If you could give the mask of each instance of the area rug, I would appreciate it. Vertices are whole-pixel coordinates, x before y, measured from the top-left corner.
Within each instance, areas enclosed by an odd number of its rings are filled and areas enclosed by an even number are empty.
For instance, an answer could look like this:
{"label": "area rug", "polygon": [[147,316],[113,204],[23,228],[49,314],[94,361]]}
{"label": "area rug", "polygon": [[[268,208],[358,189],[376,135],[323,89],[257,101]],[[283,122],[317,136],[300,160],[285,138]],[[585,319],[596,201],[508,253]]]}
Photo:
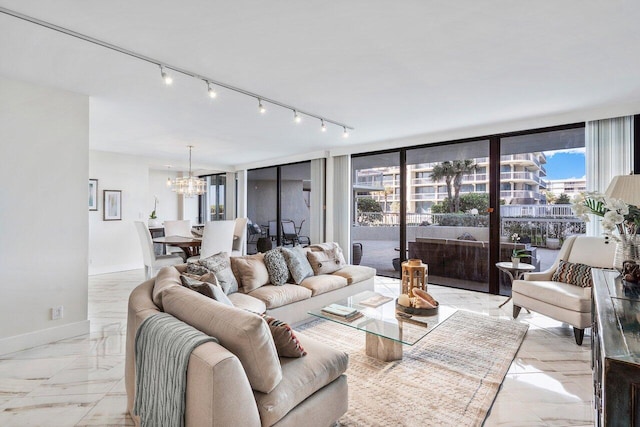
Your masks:
{"label": "area rug", "polygon": [[349,410],[338,422],[343,426],[479,426],[484,422],[504,378],[525,336],[528,326],[514,321],[496,319],[477,314],[459,310],[413,346],[403,346],[404,353],[402,361],[382,362],[365,354],[365,333],[330,321],[316,320],[297,328],[303,334],[347,352],[350,357],[347,374],[349,390]]}

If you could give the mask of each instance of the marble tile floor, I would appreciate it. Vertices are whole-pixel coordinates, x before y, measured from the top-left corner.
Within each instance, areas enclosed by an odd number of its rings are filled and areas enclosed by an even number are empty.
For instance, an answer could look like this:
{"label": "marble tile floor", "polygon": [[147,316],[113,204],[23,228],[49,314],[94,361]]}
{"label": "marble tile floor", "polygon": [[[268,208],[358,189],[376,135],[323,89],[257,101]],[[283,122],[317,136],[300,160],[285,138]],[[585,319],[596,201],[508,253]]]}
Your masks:
{"label": "marble tile floor", "polygon": [[[90,334],[41,346],[15,353],[0,355],[0,426],[125,426],[134,424],[125,413],[126,399],[124,384],[124,364],[127,299],[131,290],[144,280],[143,270],[136,270],[89,277],[89,318],[92,328]],[[511,366],[485,425],[492,426],[593,426],[592,393],[590,358],[590,336],[586,335],[584,344],[579,348],[574,342],[572,328],[535,313],[529,314],[523,311],[517,321],[529,324],[529,330],[517,355]],[[504,297],[430,285],[429,291],[443,304],[503,319],[511,319],[511,304],[498,308]],[[376,291],[393,296],[399,288],[399,280],[381,277],[376,277]]]}

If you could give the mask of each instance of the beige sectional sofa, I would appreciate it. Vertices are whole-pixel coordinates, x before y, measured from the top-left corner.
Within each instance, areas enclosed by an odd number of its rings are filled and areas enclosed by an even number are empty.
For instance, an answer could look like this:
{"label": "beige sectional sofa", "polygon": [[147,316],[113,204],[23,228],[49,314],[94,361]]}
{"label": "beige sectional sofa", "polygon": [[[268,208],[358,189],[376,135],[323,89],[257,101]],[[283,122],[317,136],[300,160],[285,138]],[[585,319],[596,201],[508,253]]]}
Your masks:
{"label": "beige sectional sofa", "polygon": [[132,412],[135,389],[135,335],[142,321],[149,316],[163,311],[218,339],[219,343],[209,342],[195,348],[189,359],[187,377],[185,421],[186,426],[228,426],[232,425],[253,426],[330,426],[346,412],[348,397],[345,372],[349,355],[295,332],[307,355],[299,358],[279,357],[267,323],[257,313],[264,312],[291,324],[309,317],[307,311],[361,291],[373,288],[375,270],[366,267],[348,266],[332,274],[309,277],[299,285],[287,284],[280,286],[264,285],[248,293],[238,292],[229,295],[233,307],[218,302],[182,286],[180,274],[186,271],[186,265],[163,268],[156,278],[144,282],[135,289],[129,297],[125,377],[128,400],[128,410],[138,423]]}

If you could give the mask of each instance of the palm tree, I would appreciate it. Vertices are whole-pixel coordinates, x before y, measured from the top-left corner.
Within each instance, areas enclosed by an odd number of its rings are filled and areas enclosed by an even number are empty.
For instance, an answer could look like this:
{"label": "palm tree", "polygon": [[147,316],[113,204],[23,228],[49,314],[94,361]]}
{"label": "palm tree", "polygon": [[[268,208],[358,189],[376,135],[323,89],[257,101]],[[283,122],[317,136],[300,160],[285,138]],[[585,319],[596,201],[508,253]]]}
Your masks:
{"label": "palm tree", "polygon": [[460,190],[462,183],[463,176],[475,171],[477,167],[473,160],[457,160],[453,161],[446,161],[434,166],[430,177],[433,182],[441,181],[444,178],[447,187],[447,191],[449,202],[449,209],[450,213],[459,212],[460,208]]}
{"label": "palm tree", "polygon": [[[434,166],[430,175],[431,180],[435,183],[440,182],[444,177],[446,185],[449,200],[452,200],[452,192],[451,183],[455,174],[454,174],[452,162],[446,161]],[[449,207],[450,212],[453,212],[451,203]]]}

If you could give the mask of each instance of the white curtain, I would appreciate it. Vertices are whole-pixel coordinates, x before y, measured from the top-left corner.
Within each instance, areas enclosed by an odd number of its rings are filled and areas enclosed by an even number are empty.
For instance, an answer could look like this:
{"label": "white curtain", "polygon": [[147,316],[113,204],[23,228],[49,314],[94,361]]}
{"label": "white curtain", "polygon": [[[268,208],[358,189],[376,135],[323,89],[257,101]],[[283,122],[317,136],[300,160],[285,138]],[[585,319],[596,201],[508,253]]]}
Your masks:
{"label": "white curtain", "polygon": [[[633,116],[621,117],[587,122],[585,136],[586,156],[586,183],[587,191],[593,191],[604,192],[614,176],[631,174],[633,167]],[[603,233],[599,221],[593,219],[587,225],[587,235],[599,236]]]}
{"label": "white curtain", "polygon": [[310,236],[311,243],[325,242],[325,158],[320,158],[311,160],[311,170],[310,174],[311,182],[310,205]]}
{"label": "white curtain", "polygon": [[[327,168],[327,208],[326,239],[338,243],[343,250],[345,258],[350,258],[350,215],[351,177],[351,159],[349,155],[328,158]],[[346,260],[350,263],[350,259]]]}

